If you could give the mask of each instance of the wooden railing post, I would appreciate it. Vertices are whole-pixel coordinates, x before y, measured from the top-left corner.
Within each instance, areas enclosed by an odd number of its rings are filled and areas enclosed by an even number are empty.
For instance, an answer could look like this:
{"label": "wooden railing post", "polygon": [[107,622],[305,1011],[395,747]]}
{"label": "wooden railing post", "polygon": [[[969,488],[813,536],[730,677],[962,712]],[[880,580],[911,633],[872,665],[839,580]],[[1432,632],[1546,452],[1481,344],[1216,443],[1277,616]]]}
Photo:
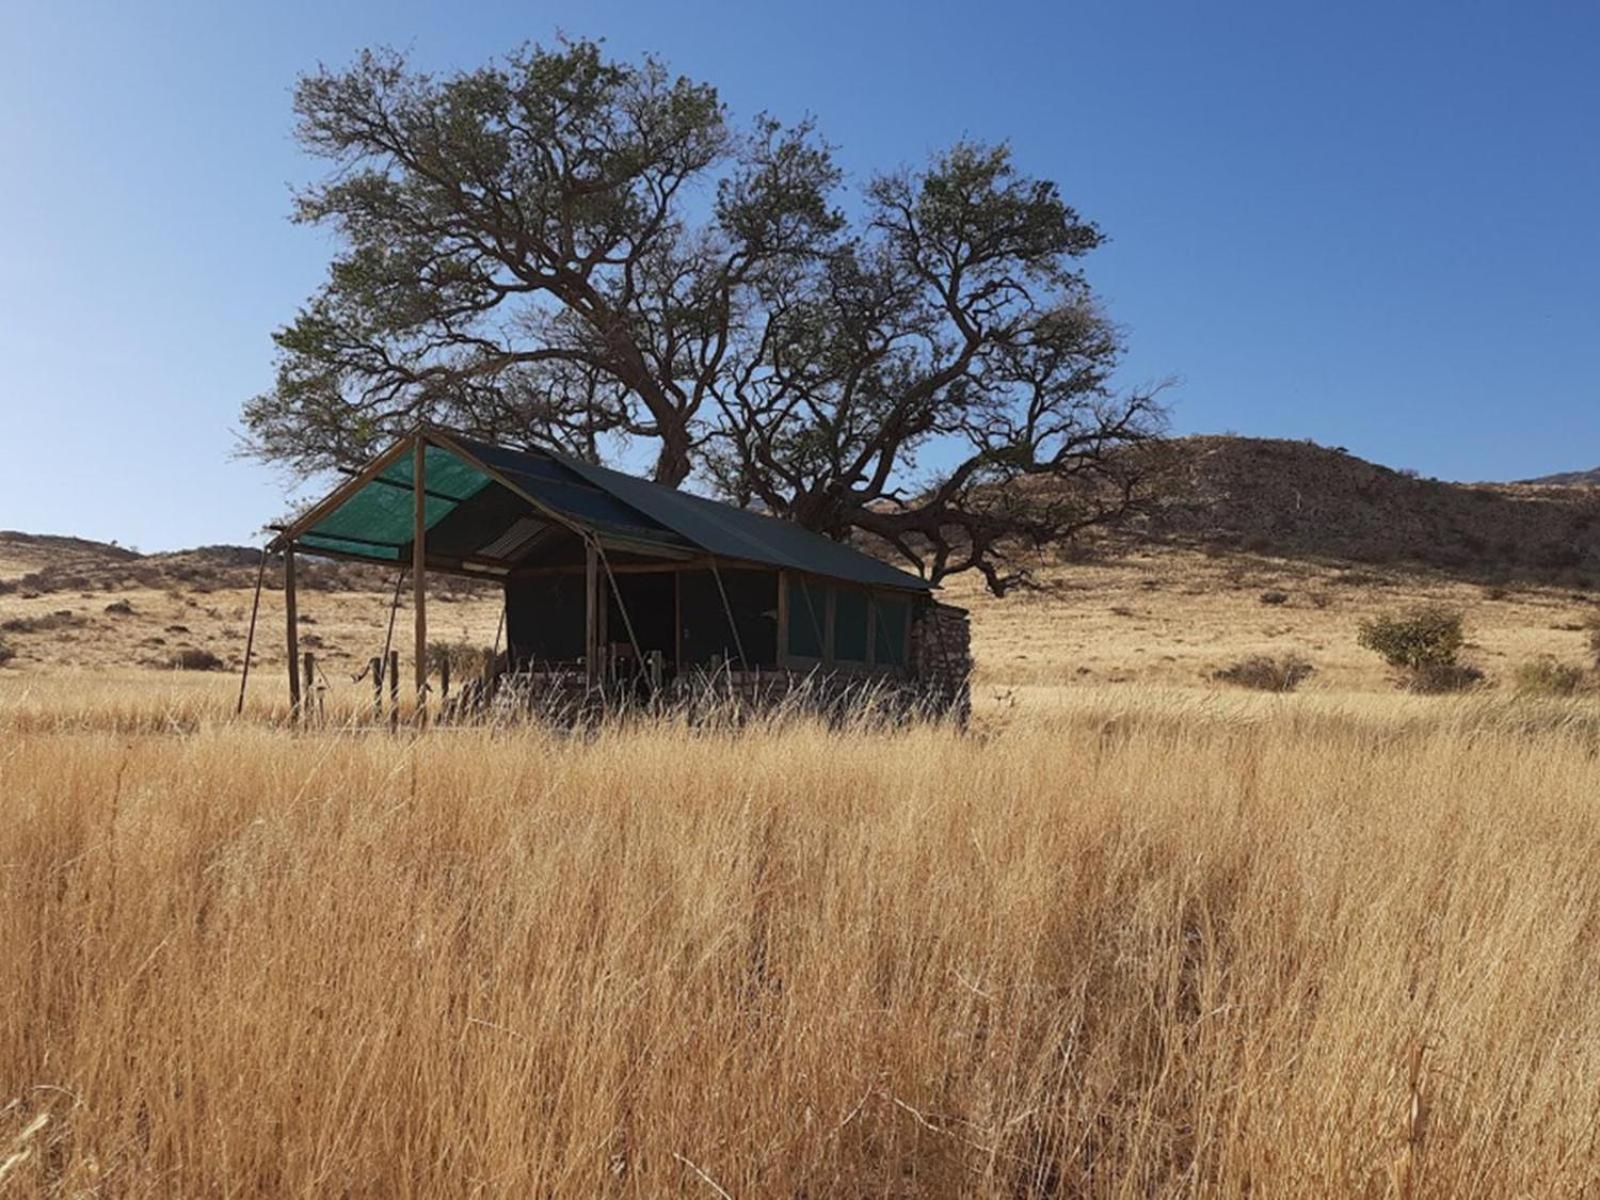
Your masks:
{"label": "wooden railing post", "polygon": [[302,694],[304,698],[304,711],[308,724],[318,709],[315,685],[315,660],[313,651],[305,651],[303,658],[303,675]]}
{"label": "wooden railing post", "polygon": [[400,700],[400,690],[399,675],[400,659],[398,650],[390,650],[387,676],[389,685],[390,701],[390,724],[392,729],[398,727]]}

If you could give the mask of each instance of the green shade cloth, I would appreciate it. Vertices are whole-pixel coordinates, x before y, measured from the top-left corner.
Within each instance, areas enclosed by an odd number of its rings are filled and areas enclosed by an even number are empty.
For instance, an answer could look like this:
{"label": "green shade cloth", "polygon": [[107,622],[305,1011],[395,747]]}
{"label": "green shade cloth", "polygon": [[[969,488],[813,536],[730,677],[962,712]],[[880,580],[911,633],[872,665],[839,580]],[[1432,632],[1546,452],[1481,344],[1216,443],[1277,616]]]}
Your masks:
{"label": "green shade cloth", "polygon": [[[392,559],[411,541],[414,528],[414,456],[403,455],[300,537],[308,549],[320,542],[322,547],[365,556]],[[438,446],[429,445],[425,452],[425,523],[429,529],[492,482],[490,477]],[[386,545],[392,553],[381,552]]]}

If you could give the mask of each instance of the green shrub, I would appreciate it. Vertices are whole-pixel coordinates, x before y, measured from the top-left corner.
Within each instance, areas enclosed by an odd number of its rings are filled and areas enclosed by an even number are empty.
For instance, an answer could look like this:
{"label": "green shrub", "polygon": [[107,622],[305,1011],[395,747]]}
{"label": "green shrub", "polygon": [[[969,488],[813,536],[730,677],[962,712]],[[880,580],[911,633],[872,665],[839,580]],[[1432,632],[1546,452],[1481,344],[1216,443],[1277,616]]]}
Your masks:
{"label": "green shrub", "polygon": [[1569,696],[1575,694],[1583,684],[1585,672],[1579,667],[1563,663],[1548,655],[1521,663],[1514,673],[1515,687],[1518,693],[1529,695],[1556,696]]}
{"label": "green shrub", "polygon": [[1278,657],[1259,655],[1248,657],[1215,672],[1212,676],[1217,680],[1253,690],[1280,692],[1292,691],[1316,669],[1305,659],[1291,654]]}
{"label": "green shrub", "polygon": [[1464,642],[1463,617],[1459,610],[1436,604],[1423,604],[1398,613],[1386,614],[1361,622],[1358,633],[1359,644],[1381,655],[1389,666],[1408,672],[1456,665],[1458,653]]}

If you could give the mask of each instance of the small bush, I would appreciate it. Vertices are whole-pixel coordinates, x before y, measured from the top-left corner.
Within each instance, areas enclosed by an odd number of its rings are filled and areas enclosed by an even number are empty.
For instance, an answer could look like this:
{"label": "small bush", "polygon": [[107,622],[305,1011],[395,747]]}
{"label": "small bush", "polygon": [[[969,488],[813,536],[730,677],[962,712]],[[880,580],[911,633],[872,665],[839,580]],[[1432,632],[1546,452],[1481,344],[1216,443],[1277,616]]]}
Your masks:
{"label": "small bush", "polygon": [[0,639],[0,665],[4,665],[10,661],[15,657],[15,651],[4,639]]}
{"label": "small bush", "polygon": [[1250,656],[1215,672],[1213,677],[1217,680],[1253,690],[1280,692],[1291,692],[1316,670],[1306,659],[1291,654],[1280,657],[1265,655]]}
{"label": "small bush", "polygon": [[71,610],[63,609],[39,616],[12,618],[0,623],[0,631],[15,633],[30,633],[50,631],[55,629],[76,627],[85,624],[85,619]]}
{"label": "small bush", "polygon": [[1258,598],[1260,603],[1264,605],[1277,606],[1286,604],[1289,599],[1288,594],[1282,591],[1270,590],[1262,593]]}
{"label": "small bush", "polygon": [[1514,680],[1516,691],[1521,694],[1547,696],[1569,696],[1575,694],[1583,684],[1584,671],[1577,666],[1562,663],[1550,656],[1542,656],[1521,664],[1515,671]]}
{"label": "small bush", "polygon": [[121,599],[106,605],[104,609],[105,614],[123,616],[134,615],[135,611],[131,603],[125,599]]}
{"label": "small bush", "polygon": [[1600,670],[1600,613],[1594,613],[1586,621],[1588,648],[1593,659],[1593,664],[1596,670]]}
{"label": "small bush", "polygon": [[1436,604],[1424,604],[1393,615],[1387,614],[1364,621],[1359,625],[1358,644],[1381,655],[1387,664],[1397,669],[1414,672],[1425,669],[1454,666],[1464,641],[1463,617],[1459,610]]}
{"label": "small bush", "polygon": [[179,670],[206,671],[218,671],[226,669],[226,665],[222,659],[210,651],[202,648],[185,648],[174,654],[169,661],[169,667]]}
{"label": "small bush", "polygon": [[1405,689],[1413,693],[1430,695],[1464,691],[1480,686],[1485,682],[1485,674],[1479,669],[1469,665],[1451,662],[1426,664],[1408,671],[1402,680]]}

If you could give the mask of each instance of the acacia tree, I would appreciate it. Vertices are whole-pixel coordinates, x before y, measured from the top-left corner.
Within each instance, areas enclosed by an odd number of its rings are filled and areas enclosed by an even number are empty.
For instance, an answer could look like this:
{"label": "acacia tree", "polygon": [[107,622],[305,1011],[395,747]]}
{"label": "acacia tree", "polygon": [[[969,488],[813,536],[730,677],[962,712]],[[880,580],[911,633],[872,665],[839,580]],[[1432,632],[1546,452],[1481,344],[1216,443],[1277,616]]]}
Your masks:
{"label": "acacia tree", "polygon": [[1048,182],[1019,177],[1006,147],[960,143],[919,170],[877,176],[848,205],[831,149],[808,124],[787,126],[767,116],[736,130],[710,86],[671,76],[657,61],[610,62],[591,41],[525,49],[479,70],[438,78],[411,69],[399,55],[367,53],[351,68],[303,77],[295,95],[299,141],[334,170],[295,199],[297,220],[334,228],[342,244],[323,287],[275,337],[281,353],[274,389],[248,402],[243,416],[253,452],[306,473],[366,459],[380,443],[424,419],[511,442],[552,442],[591,459],[626,441],[651,446],[656,480],[677,487],[697,474],[726,494],[835,537],[871,537],[933,579],[976,568],[997,594],[1025,578],[1017,550],[1065,538],[1128,511],[1144,478],[1138,448],[1158,431],[1162,414],[1150,394],[1117,395],[1108,383],[1122,347],[1074,263],[1103,241]]}

